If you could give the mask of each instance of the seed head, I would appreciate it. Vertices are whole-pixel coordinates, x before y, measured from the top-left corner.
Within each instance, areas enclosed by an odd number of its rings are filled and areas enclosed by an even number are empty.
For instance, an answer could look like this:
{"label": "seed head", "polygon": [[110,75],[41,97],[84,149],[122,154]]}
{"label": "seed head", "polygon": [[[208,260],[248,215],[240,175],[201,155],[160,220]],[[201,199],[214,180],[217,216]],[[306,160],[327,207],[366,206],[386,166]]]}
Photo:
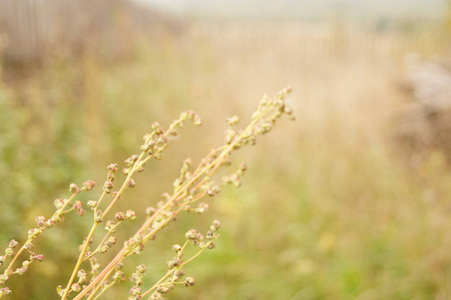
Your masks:
{"label": "seed head", "polygon": [[13,248],[11,249],[15,248],[18,244],[18,242],[17,241],[13,239],[13,241],[12,239],[9,243],[9,248]]}
{"label": "seed head", "polygon": [[162,294],[166,294],[168,293],[170,289],[168,287],[164,286],[159,286],[157,289],[158,292]]}
{"label": "seed head", "polygon": [[192,277],[187,277],[185,281],[185,285],[186,287],[190,286],[194,286],[195,282],[195,279]]}
{"label": "seed head", "polygon": [[156,211],[157,210],[153,207],[147,207],[146,209],[146,213],[148,216],[152,216]]}
{"label": "seed head", "polygon": [[117,171],[118,169],[118,164],[116,163],[112,163],[107,166],[107,170],[110,172],[114,172],[113,173]]}
{"label": "seed head", "polygon": [[82,269],[78,271],[77,276],[79,278],[79,282],[82,283],[86,281],[87,279],[87,274],[85,270]]}
{"label": "seed head", "polygon": [[55,199],[54,201],[54,205],[57,209],[61,209],[59,208],[63,207],[64,203],[63,199],[57,198],[59,199]]}
{"label": "seed head", "polygon": [[219,220],[214,220],[210,228],[213,232],[214,231],[218,230],[221,226],[221,224]]}
{"label": "seed head", "polygon": [[172,264],[174,266],[179,266],[182,262],[180,258],[178,257],[173,257]]}
{"label": "seed head", "polygon": [[126,217],[124,213],[122,212],[117,212],[115,215],[116,220],[120,221],[125,220]]}
{"label": "seed head", "polygon": [[227,118],[227,122],[229,126],[232,126],[238,123],[239,121],[239,117],[235,115],[232,117]]}
{"label": "seed head", "polygon": [[90,199],[87,203],[87,206],[92,210],[94,210],[97,206],[97,201],[91,200]]}
{"label": "seed head", "polygon": [[82,189],[86,191],[89,191],[95,187],[95,182],[92,180],[87,180],[87,181],[83,183],[83,187]]}
{"label": "seed head", "polygon": [[135,211],[131,210],[127,210],[126,214],[126,218],[133,222],[134,221],[136,220],[137,215]]}
{"label": "seed head", "polygon": [[114,281],[123,282],[126,280],[125,276],[123,271],[116,271],[114,275],[113,274],[113,279]]}
{"label": "seed head", "polygon": [[141,264],[142,265],[138,265],[136,268],[136,271],[141,274],[145,273],[147,270],[145,265]]}
{"label": "seed head", "polygon": [[112,181],[108,180],[107,180],[104,182],[103,189],[105,192],[105,193],[109,194],[113,188],[113,184]]}
{"label": "seed head", "polygon": [[77,292],[81,291],[81,287],[80,284],[76,283],[74,283],[73,285],[72,283],[71,290]]}
{"label": "seed head", "polygon": [[75,183],[71,183],[69,189],[70,192],[73,193],[79,193],[80,191],[80,190],[76,184]]}
{"label": "seed head", "polygon": [[9,275],[7,274],[1,274],[0,277],[0,284],[2,284],[2,285],[9,279]]}
{"label": "seed head", "polygon": [[142,294],[142,290],[139,288],[135,286],[133,286],[130,290],[130,292],[129,290],[130,295],[135,296],[140,295]]}
{"label": "seed head", "polygon": [[95,221],[96,222],[98,222],[99,223],[103,221],[103,211],[100,209],[99,209],[95,211],[95,217],[94,215]]}
{"label": "seed head", "polygon": [[35,220],[37,224],[37,226],[41,227],[42,226],[46,224],[46,218],[43,216],[37,216],[35,219]]}
{"label": "seed head", "polygon": [[176,244],[172,246],[172,250],[177,253],[178,251],[179,253],[182,249],[182,247],[180,245]]}
{"label": "seed head", "polygon": [[37,255],[33,253],[32,255],[31,253],[30,260],[33,261],[37,261],[35,260],[42,262],[43,258],[44,260],[44,255],[41,254]]}
{"label": "seed head", "polygon": [[7,287],[3,287],[5,288],[0,288],[0,296],[7,295],[11,294],[13,292]]}
{"label": "seed head", "polygon": [[134,180],[132,179],[130,179],[128,183],[128,186],[132,188],[136,186],[136,184]]}

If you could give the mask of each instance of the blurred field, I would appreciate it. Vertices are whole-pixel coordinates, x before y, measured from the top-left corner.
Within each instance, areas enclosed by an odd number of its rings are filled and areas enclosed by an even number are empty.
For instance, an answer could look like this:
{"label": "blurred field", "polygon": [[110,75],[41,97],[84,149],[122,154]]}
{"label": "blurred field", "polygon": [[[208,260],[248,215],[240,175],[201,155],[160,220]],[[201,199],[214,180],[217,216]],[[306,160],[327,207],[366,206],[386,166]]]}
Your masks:
{"label": "blurred field", "polygon": [[[125,197],[122,206],[139,210],[159,200],[160,194],[170,188],[184,157],[199,159],[213,147],[222,143],[226,117],[237,113],[245,124],[263,93],[273,94],[288,84],[294,88],[291,101],[297,120],[293,123],[283,119],[272,133],[257,141],[257,145],[239,152],[234,162],[248,162],[249,169],[239,189],[227,188],[211,201],[211,211],[202,216],[184,215],[167,229],[148,249],[145,260],[149,262],[151,278],[159,278],[165,269],[165,261],[171,258],[170,246],[183,241],[183,233],[193,226],[203,229],[215,218],[223,221],[222,236],[216,249],[203,255],[186,270],[198,280],[194,289],[177,288],[167,299],[449,299],[451,295],[451,173],[440,148],[414,154],[418,158],[412,166],[411,154],[394,142],[393,116],[407,101],[399,89],[405,55],[412,52],[427,56],[447,55],[446,31],[437,28],[411,31],[373,31],[349,24],[257,23],[192,23],[180,36],[163,35],[152,41],[137,37],[132,53],[124,59],[105,59],[93,49],[72,57],[56,55],[43,66],[19,71],[11,66],[4,67],[0,90],[0,179],[3,184],[0,195],[1,245],[13,237],[21,241],[37,214],[51,214],[53,198],[65,196],[69,183],[92,179],[99,183],[104,180],[105,166],[112,161],[119,162],[136,152],[142,137],[154,119],[167,126],[182,110],[193,109],[203,117],[204,125],[199,128],[186,127],[180,139],[174,140],[161,161],[155,161],[136,180],[138,186]],[[15,282],[13,299],[55,299],[55,285],[65,283],[78,245],[88,229],[87,220],[70,215],[63,226],[45,233],[39,245],[48,259]],[[128,288],[119,287],[106,298],[115,299],[127,294]]]}

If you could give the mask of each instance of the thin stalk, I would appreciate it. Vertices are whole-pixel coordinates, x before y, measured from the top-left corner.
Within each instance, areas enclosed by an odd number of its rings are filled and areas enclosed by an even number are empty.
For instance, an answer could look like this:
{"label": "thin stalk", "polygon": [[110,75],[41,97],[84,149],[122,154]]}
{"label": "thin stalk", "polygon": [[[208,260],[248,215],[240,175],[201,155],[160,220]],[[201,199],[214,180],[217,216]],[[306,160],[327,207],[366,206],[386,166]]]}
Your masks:
{"label": "thin stalk", "polygon": [[141,161],[146,152],[142,151],[140,155],[130,171],[127,176],[117,194],[109,204],[102,214],[102,218],[104,218],[112,208],[113,206],[117,201],[127,186],[132,176],[135,172],[137,169],[136,167]]}
{"label": "thin stalk", "polygon": [[[94,222],[89,233],[81,251],[76,264],[74,268],[65,290],[61,300],[65,300],[67,296],[70,291],[70,288],[74,280],[80,266],[83,261],[83,258],[90,241],[99,223],[94,220]],[[125,189],[132,176],[136,170],[137,165],[145,154],[144,150],[140,155],[127,176],[117,194],[116,195],[102,214],[102,220],[112,207],[117,200],[118,200]],[[100,197],[99,202],[103,198],[105,191]]]}
{"label": "thin stalk", "polygon": [[108,265],[108,266],[104,268],[94,280],[84,289],[73,299],[76,300],[80,299],[84,296],[100,281],[106,276],[110,274],[113,270],[115,265],[116,265],[121,262],[121,258],[126,251],[126,248],[122,248],[121,250],[116,256]]}
{"label": "thin stalk", "polygon": [[[217,170],[222,164],[222,160],[233,151],[235,147],[242,139],[245,134],[250,130],[260,121],[264,118],[266,113],[267,113],[274,108],[269,106],[261,111],[259,115],[252,120],[248,125],[221,153],[215,160],[204,168],[196,169],[196,171],[190,179],[181,185],[167,202],[162,206],[149,218],[148,218],[135,234],[134,236],[136,236],[144,233],[154,220],[175,201],[186,192],[187,189],[191,186],[205,174],[210,174]],[[103,270],[97,277],[92,280],[90,284],[77,295],[74,300],[80,299],[85,295],[97,284],[101,281],[109,274],[116,264],[120,262],[131,253],[133,249],[127,249],[125,245],[115,257]],[[150,232],[154,234],[157,231],[161,229],[161,226]],[[142,163],[145,163],[150,157],[149,155]],[[146,236],[149,237],[150,233]],[[109,207],[111,207],[111,202]]]}
{"label": "thin stalk", "polygon": [[205,247],[205,248],[203,248],[200,250],[194,255],[189,259],[184,262],[180,265],[180,268],[187,264],[193,260],[197,257],[205,250],[208,244]]}
{"label": "thin stalk", "polygon": [[69,293],[71,289],[71,286],[74,280],[80,266],[83,260],[83,257],[89,244],[89,242],[95,231],[99,223],[95,222],[94,222],[88,235],[83,245],[83,247],[77,261],[70,278],[63,294],[62,299],[62,300],[66,299],[66,298]]}
{"label": "thin stalk", "polygon": [[115,281],[112,282],[104,287],[104,289],[92,300],[96,300],[99,299],[100,296],[108,289],[117,282]]}
{"label": "thin stalk", "polygon": [[113,226],[106,234],[95,250],[87,257],[86,256],[85,262],[88,259],[92,258],[99,250],[103,243],[105,242],[112,232],[113,231],[118,227],[118,225],[122,223],[122,221],[120,221],[114,225]]}
{"label": "thin stalk", "polygon": [[[25,249],[25,245],[26,245],[34,240],[37,236],[33,237],[35,238],[28,238],[27,240],[22,246],[16,254],[15,254],[7,268],[5,269],[4,274],[9,274],[15,262]],[[73,193],[66,203],[59,209],[54,213],[51,219],[64,211],[65,207],[69,204],[78,193]]]}
{"label": "thin stalk", "polygon": [[[194,255],[189,259],[176,268],[177,269],[170,270],[156,283],[154,285],[141,295],[143,297],[147,296],[151,291],[155,289],[159,286],[164,285],[162,284],[161,284],[169,275],[173,273],[174,270],[178,270],[182,268],[185,265],[190,262],[201,254],[206,248],[204,248],[200,250]],[[189,241],[186,241],[181,250],[180,253],[183,251],[186,246],[188,242]],[[179,282],[173,282],[175,283],[170,283],[173,284],[182,284]]]}
{"label": "thin stalk", "polygon": [[[88,300],[92,300],[96,293],[98,292],[102,285],[100,283],[96,286],[98,287],[95,287],[90,295],[87,299]],[[108,272],[105,276],[105,278],[107,278],[113,273],[114,269],[113,268],[108,271]],[[79,299],[77,294],[77,296],[74,300],[78,298]]]}
{"label": "thin stalk", "polygon": [[150,288],[140,296],[144,297],[148,294],[153,290],[158,287],[161,283],[162,282],[170,275],[172,274],[172,270],[169,270],[162,278]]}
{"label": "thin stalk", "polygon": [[[102,285],[100,283],[96,288],[91,294],[88,298],[87,300],[91,300],[89,299],[95,300],[99,298],[106,290],[116,283],[116,281],[112,281],[112,282],[104,287],[97,296],[95,296],[95,295],[98,291]],[[94,298],[93,298],[94,296],[96,297]]]}

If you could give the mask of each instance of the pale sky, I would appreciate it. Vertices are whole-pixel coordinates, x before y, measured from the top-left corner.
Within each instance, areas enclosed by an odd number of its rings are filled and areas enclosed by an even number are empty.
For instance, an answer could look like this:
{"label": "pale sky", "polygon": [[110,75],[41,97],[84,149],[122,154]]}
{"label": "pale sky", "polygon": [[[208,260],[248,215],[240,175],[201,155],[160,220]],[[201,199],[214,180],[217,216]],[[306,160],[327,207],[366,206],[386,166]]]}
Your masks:
{"label": "pale sky", "polygon": [[175,14],[187,16],[213,17],[247,17],[251,16],[264,17],[281,17],[285,16],[289,17],[314,18],[323,17],[328,14],[339,11],[349,17],[371,18],[376,17],[409,17],[413,18],[436,17],[444,14],[447,0],[136,0]]}

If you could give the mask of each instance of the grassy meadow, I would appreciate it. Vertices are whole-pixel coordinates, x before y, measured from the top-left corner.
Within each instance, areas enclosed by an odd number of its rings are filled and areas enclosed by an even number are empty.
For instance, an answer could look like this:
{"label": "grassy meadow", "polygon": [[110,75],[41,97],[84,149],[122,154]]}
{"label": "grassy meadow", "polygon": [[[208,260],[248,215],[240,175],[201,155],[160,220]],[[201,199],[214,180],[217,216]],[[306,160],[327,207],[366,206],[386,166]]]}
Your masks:
{"label": "grassy meadow", "polygon": [[[152,41],[138,38],[130,56],[117,60],[105,59],[93,49],[72,57],[53,55],[43,66],[18,70],[6,65],[2,70],[3,79],[0,83],[0,204],[1,244],[5,247],[11,238],[23,240],[37,215],[51,215],[55,197],[67,197],[69,183],[91,179],[102,185],[109,162],[120,162],[138,150],[143,135],[155,120],[166,126],[184,110],[192,109],[202,116],[202,127],[186,126],[180,137],[174,139],[161,161],[153,161],[144,172],[135,177],[137,187],[121,199],[120,208],[134,208],[138,213],[160,200],[161,192],[169,191],[183,161],[187,156],[198,162],[212,147],[222,145],[227,116],[238,115],[245,125],[264,93],[272,95],[289,84],[294,88],[290,99],[297,121],[282,120],[271,133],[259,139],[256,146],[243,149],[234,156],[234,166],[245,161],[249,168],[239,189],[225,188],[209,202],[211,211],[199,216],[187,212],[164,231],[125,271],[132,273],[135,265],[144,262],[150,267],[145,284],[162,276],[173,244],[183,242],[185,231],[192,227],[206,229],[214,218],[222,221],[221,237],[215,249],[204,254],[185,270],[197,280],[194,288],[177,287],[166,299],[449,299],[451,294],[451,173],[441,149],[411,153],[396,143],[393,118],[409,99],[401,90],[405,55],[411,52],[426,56],[446,55],[443,33],[438,30],[398,31],[371,31],[347,24],[278,23],[194,23],[179,36],[162,36]],[[14,278],[12,299],[56,299],[55,286],[66,283],[79,245],[89,228],[90,220],[74,215],[67,216],[65,223],[45,233],[36,245],[47,258],[22,276]],[[112,289],[105,299],[125,299],[130,287],[125,283]],[[101,191],[96,188],[90,197]]]}

